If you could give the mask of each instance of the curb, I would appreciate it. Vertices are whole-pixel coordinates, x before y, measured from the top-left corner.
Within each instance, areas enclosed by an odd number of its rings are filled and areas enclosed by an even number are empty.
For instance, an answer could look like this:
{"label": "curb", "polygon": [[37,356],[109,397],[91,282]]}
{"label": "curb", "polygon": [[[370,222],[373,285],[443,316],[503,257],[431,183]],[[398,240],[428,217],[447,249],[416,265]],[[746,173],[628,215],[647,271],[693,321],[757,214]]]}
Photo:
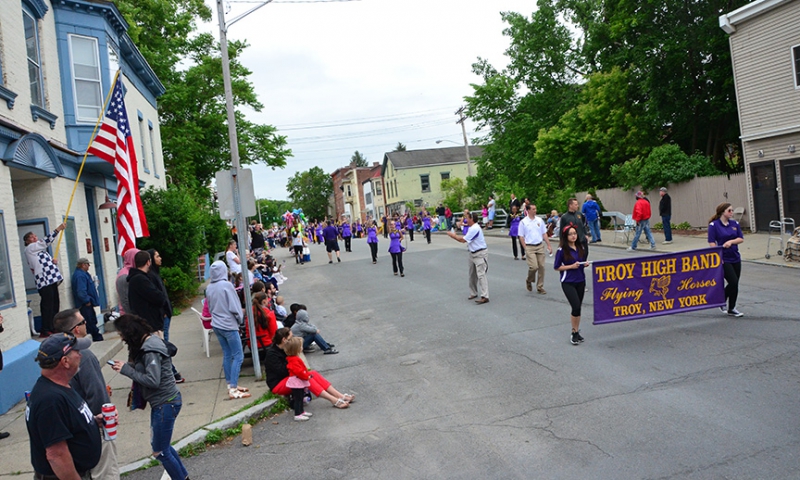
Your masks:
{"label": "curb", "polygon": [[[224,429],[231,428],[243,422],[259,415],[273,406],[277,401],[277,399],[271,399],[263,403],[253,406],[242,412],[203,427],[174,443],[173,447],[178,451],[187,446],[192,444],[204,442],[210,432],[216,429]],[[125,474],[139,469],[151,463],[156,458],[149,456],[145,458],[124,466],[120,466],[120,473]]]}

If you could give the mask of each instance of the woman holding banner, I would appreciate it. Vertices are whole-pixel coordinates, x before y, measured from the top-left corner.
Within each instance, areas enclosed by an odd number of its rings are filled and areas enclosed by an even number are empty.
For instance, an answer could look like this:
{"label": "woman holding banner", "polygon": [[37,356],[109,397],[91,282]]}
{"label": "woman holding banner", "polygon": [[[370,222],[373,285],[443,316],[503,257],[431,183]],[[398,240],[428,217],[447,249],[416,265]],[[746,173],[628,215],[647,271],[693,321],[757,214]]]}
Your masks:
{"label": "woman holding banner", "polygon": [[741,317],[744,315],[736,309],[736,303],[738,296],[738,285],[741,274],[741,259],[737,246],[744,241],[742,231],[739,224],[732,218],[734,209],[730,203],[723,203],[717,206],[715,215],[709,220],[708,235],[708,242],[710,247],[723,246],[722,255],[724,277],[727,284],[725,288],[725,298],[728,304],[727,308],[719,307],[730,316]]}
{"label": "woman holding banner", "polygon": [[560,237],[560,244],[555,256],[554,269],[561,272],[560,279],[563,291],[571,306],[571,344],[576,345],[583,342],[584,338],[580,335],[579,328],[582,302],[586,288],[586,282],[584,268],[590,264],[586,261],[587,255],[582,242],[578,242],[578,232],[576,227],[571,223],[565,226]]}

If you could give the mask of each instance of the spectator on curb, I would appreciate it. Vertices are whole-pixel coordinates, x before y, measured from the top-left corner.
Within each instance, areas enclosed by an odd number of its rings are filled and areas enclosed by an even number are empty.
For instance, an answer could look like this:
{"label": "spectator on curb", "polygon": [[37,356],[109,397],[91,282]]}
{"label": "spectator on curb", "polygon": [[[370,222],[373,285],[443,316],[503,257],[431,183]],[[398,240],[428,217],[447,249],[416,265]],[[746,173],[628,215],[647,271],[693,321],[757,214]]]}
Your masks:
{"label": "spectator on curb", "polygon": [[661,199],[659,203],[659,215],[661,216],[663,228],[664,230],[665,240],[663,244],[672,244],[671,219],[671,198],[667,191],[666,187],[661,187],[659,192]]}
{"label": "spectator on curb", "polygon": [[123,266],[117,274],[116,282],[116,286],[119,302],[119,307],[118,305],[120,316],[131,312],[128,297],[128,283],[127,278],[131,269],[135,269],[134,257],[140,251],[136,248],[132,248],[123,253]]}
{"label": "spectator on curb", "polygon": [[601,242],[600,221],[602,214],[601,210],[597,202],[593,199],[592,195],[587,194],[581,210],[585,218],[592,236],[590,243],[594,243]]}
{"label": "spectator on curb", "polygon": [[295,322],[291,328],[293,335],[303,338],[303,352],[311,353],[311,343],[316,343],[322,349],[324,354],[338,354],[339,352],[334,347],[335,345],[327,343],[321,335],[319,330],[315,325],[310,323],[307,310],[304,305],[300,305],[295,315]]}
{"label": "spectator on curb", "polygon": [[139,251],[134,258],[135,268],[131,269],[128,278],[128,296],[130,309],[127,313],[136,315],[146,320],[155,334],[163,338],[164,319],[163,314],[163,309],[167,299],[162,290],[156,285],[148,274],[152,265],[151,255],[146,251]]}
{"label": "spectator on curb", "polygon": [[[71,388],[75,390],[81,398],[85,400],[93,415],[97,416],[102,414],[102,405],[110,402],[110,390],[106,388],[106,383],[102,373],[101,366],[96,356],[89,348],[82,352],[78,371],[69,382]],[[101,434],[101,453],[99,461],[95,467],[91,469],[92,477],[98,479],[120,479],[120,472],[117,460],[117,450],[115,441],[105,439],[103,435],[104,427],[98,424]],[[58,332],[74,335],[78,339],[87,337],[88,322],[78,309],[60,311],[54,318],[54,326]]]}
{"label": "spectator on curb", "polygon": [[37,290],[41,298],[40,309],[42,322],[40,336],[45,339],[53,330],[53,317],[60,309],[60,301],[58,287],[64,279],[57,265],[57,259],[53,259],[48,250],[49,245],[57,238],[58,233],[66,229],[66,223],[62,223],[56,227],[54,231],[41,240],[32,232],[27,232],[23,238],[25,246],[25,254],[28,265],[34,276]]}
{"label": "spectator on curb", "polygon": [[[72,292],[75,308],[81,310],[79,311],[86,323],[86,329],[91,336],[94,342],[103,341],[103,337],[100,333],[97,325],[98,321],[96,316],[95,307],[99,306],[99,297],[96,286],[91,276],[88,272],[90,265],[90,261],[83,257],[78,259],[71,281],[72,285]],[[62,331],[56,327],[55,331]]]}
{"label": "spectator on curb", "polygon": [[633,211],[632,219],[636,222],[636,227],[633,239],[631,245],[627,250],[632,251],[636,250],[641,233],[644,232],[647,240],[651,244],[650,249],[654,250],[656,245],[650,229],[649,220],[651,216],[651,206],[649,201],[641,190],[636,193],[636,202]]}

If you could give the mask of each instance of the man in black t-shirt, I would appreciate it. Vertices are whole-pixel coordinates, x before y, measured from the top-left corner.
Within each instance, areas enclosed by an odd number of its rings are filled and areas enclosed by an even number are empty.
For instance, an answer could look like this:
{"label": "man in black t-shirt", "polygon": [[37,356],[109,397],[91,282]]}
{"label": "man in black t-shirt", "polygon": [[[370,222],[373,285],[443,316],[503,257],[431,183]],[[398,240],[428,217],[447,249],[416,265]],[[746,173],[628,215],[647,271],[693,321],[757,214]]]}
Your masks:
{"label": "man in black t-shirt", "polygon": [[67,333],[58,333],[47,338],[40,346],[36,360],[41,368],[41,375],[30,394],[25,416],[30,440],[31,462],[35,472],[35,478],[91,479],[90,470],[98,464],[101,451],[101,440],[98,426],[102,421],[102,414],[95,417],[85,401],[70,387],[69,382],[78,371],[82,355],[80,351],[90,348],[91,341],[89,337],[79,339]]}

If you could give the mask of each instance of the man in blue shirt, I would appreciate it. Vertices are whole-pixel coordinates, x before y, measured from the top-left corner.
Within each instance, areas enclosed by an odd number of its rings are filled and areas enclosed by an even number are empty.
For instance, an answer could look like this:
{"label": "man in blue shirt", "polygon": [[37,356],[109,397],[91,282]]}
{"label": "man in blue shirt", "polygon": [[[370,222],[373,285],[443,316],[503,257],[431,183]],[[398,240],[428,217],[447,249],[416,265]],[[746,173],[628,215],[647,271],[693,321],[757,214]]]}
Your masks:
{"label": "man in blue shirt", "polygon": [[105,340],[99,332],[97,324],[97,318],[94,307],[99,306],[99,296],[94,282],[91,276],[88,272],[90,265],[90,261],[86,258],[78,258],[76,269],[73,273],[71,282],[72,284],[72,292],[75,308],[79,309],[81,314],[86,322],[87,333],[91,335],[93,342]]}
{"label": "man in blue shirt", "polygon": [[592,239],[590,243],[594,243],[601,242],[600,225],[601,210],[597,202],[593,200],[593,196],[587,193],[585,201],[582,207],[582,212],[588,224],[591,234]]}

